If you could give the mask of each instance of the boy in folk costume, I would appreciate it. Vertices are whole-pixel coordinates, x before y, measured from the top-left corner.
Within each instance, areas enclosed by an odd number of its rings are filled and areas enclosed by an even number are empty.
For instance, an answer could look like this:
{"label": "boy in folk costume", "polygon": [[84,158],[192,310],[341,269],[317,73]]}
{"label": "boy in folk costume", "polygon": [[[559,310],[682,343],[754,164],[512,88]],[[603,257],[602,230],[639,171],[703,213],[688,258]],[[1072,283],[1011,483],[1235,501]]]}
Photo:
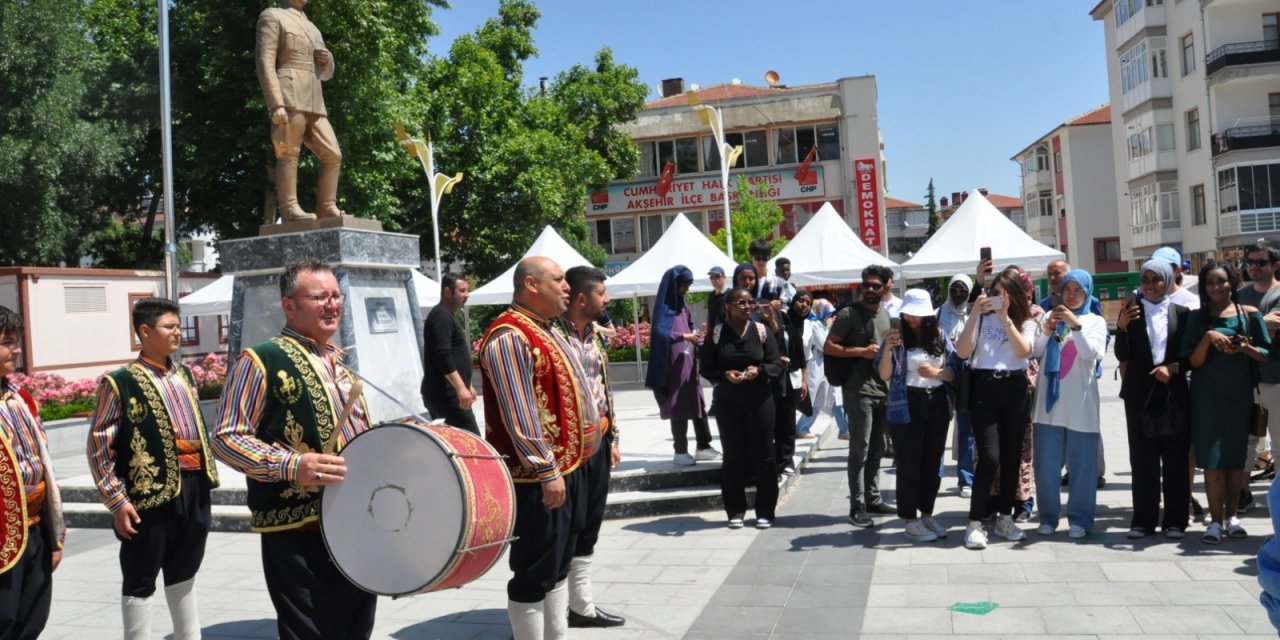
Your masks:
{"label": "boy in folk costume", "polygon": [[46,445],[46,434],[38,416],[38,406],[30,394],[18,388],[10,376],[15,372],[22,349],[22,321],[20,316],[6,307],[0,307],[0,638],[35,639],[43,630],[49,615],[52,592],[51,575],[61,561],[65,530],[62,519],[61,502]]}
{"label": "boy in folk costume", "polygon": [[201,637],[193,579],[202,562],[211,521],[210,490],[219,484],[200,413],[194,378],[188,369],[171,358],[179,348],[182,333],[177,304],[167,299],[149,298],[138,301],[132,312],[132,326],[143,348],[137,360],[103,376],[99,384],[96,407],[87,445],[90,467],[105,504],[112,513],[116,535],[121,540],[120,563],[123,576],[121,601],[125,639],[149,638],[156,579],[162,570],[175,640],[193,640]]}

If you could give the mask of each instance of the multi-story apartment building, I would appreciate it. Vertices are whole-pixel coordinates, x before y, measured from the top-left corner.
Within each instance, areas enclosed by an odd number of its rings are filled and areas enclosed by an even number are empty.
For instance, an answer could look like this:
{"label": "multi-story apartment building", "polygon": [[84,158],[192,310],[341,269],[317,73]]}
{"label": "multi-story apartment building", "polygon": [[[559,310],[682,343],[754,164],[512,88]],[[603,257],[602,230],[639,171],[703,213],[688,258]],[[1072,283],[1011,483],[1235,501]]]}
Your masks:
{"label": "multi-story apartment building", "polygon": [[1070,263],[1095,273],[1127,271],[1127,264],[1121,257],[1110,105],[1104,105],[1062,123],[1011,158],[1020,167],[1022,178],[1022,198],[1026,214],[1026,232],[1041,243],[1064,252]]}
{"label": "multi-story apartment building", "polygon": [[1121,253],[1130,264],[1138,265],[1154,249],[1168,244],[1182,249],[1196,268],[1210,257],[1234,256],[1239,248],[1259,238],[1280,239],[1280,35],[1277,24],[1280,6],[1275,0],[1102,0],[1090,14],[1104,25],[1113,114],[1112,130],[1117,182]]}
{"label": "multi-story apartment building", "polygon": [[885,234],[887,241],[889,259],[897,263],[905,262],[925,243],[928,234],[929,218],[929,211],[924,205],[889,197],[885,197]]}
{"label": "multi-story apartment building", "polygon": [[[803,86],[750,86],[735,82],[707,87],[694,92],[702,103],[721,107],[727,144],[744,146],[744,152],[730,171],[731,181],[741,178],[768,185],[764,197],[780,204],[786,217],[778,232],[791,238],[824,203],[830,203],[863,239],[873,239],[883,253],[887,247],[884,219],[886,173],[876,109],[877,91],[874,75]],[[681,79],[664,81],[663,98],[648,103],[634,121],[623,126],[641,152],[641,164],[635,177],[592,189],[585,211],[594,242],[610,253],[606,271],[613,274],[655,243],[676,215],[684,215],[708,236],[723,227],[723,188],[720,181],[720,156],[711,130],[689,106]],[[674,168],[665,195],[659,195],[658,187],[668,163]],[[812,156],[806,171],[799,171],[812,150]]]}

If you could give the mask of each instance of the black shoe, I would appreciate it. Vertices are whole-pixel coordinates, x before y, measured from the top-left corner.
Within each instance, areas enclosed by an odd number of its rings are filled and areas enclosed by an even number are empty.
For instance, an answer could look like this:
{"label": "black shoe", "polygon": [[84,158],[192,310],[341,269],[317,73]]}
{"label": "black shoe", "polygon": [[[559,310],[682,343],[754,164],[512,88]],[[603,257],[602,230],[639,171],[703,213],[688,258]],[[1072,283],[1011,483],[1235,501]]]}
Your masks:
{"label": "black shoe", "polygon": [[1242,490],[1239,496],[1238,508],[1238,512],[1242,514],[1247,513],[1255,507],[1254,497],[1251,491],[1247,490]]}
{"label": "black shoe", "polygon": [[1097,483],[1096,488],[1100,490],[1106,487],[1107,482],[1104,476],[1099,476],[1097,479]]}
{"label": "black shoe", "polygon": [[1066,488],[1069,484],[1069,473],[1067,473],[1062,476],[1061,481],[1061,486]]}
{"label": "black shoe", "polygon": [[1192,515],[1197,519],[1203,518],[1204,513],[1204,508],[1194,496],[1191,500]]}
{"label": "black shoe", "polygon": [[857,527],[864,528],[871,528],[875,526],[874,522],[870,517],[864,508],[859,507],[854,509],[851,513],[848,519],[851,524]]}
{"label": "black shoe", "polygon": [[569,627],[576,628],[598,628],[617,627],[625,624],[625,619],[619,616],[606,612],[598,607],[595,608],[595,616],[591,617],[580,614],[574,611],[570,607],[568,618]]}
{"label": "black shoe", "polygon": [[883,502],[879,502],[871,505],[867,510],[870,514],[887,515],[897,515],[897,509]]}
{"label": "black shoe", "polygon": [[1015,513],[1013,518],[1015,522],[1024,523],[1029,521],[1031,517],[1031,512],[1021,508],[1018,508]]}
{"label": "black shoe", "polygon": [[895,459],[895,449],[891,446],[886,448],[881,458],[890,459]]}

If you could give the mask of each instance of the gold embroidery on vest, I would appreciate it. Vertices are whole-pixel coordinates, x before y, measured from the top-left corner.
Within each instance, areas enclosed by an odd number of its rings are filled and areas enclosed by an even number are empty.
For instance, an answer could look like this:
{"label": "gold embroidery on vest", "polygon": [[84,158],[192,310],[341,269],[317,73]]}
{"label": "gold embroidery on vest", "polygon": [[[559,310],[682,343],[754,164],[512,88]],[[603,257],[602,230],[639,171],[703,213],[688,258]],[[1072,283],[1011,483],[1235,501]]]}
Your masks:
{"label": "gold embroidery on vest", "polygon": [[[286,410],[284,433],[288,445],[295,451],[301,454],[312,453],[313,449],[303,440],[304,432],[303,426],[297,420],[291,410]],[[299,498],[306,498],[310,494],[319,492],[320,487],[305,487],[295,482],[290,483],[290,487],[281,493],[281,497],[286,499],[294,497]]]}
{"label": "gold embroidery on vest", "polygon": [[335,426],[335,419],[332,407],[323,382],[316,372],[310,358],[303,348],[291,339],[280,337],[272,339],[295,366],[303,379],[303,387],[310,397],[320,442],[327,442]]}
{"label": "gold embroidery on vest", "polygon": [[285,404],[293,404],[297,402],[301,399],[302,391],[299,387],[297,381],[285,371],[282,370],[277,372],[277,376],[280,380],[280,385],[277,389],[277,396],[280,401]]}
{"label": "gold embroidery on vest", "polygon": [[130,447],[133,453],[129,463],[129,493],[136,495],[145,495],[153,493],[164,487],[155,481],[160,472],[155,459],[147,450],[146,442],[138,428],[133,428],[130,443]]}
{"label": "gold embroidery on vest", "polygon": [[0,573],[4,573],[19,561],[27,543],[26,534],[26,511],[25,494],[16,457],[16,450],[7,436],[0,432],[0,440],[4,450],[0,456],[0,499],[3,503],[3,546],[0,546]]}
{"label": "gold embroidery on vest", "polygon": [[[177,456],[176,436],[161,395],[146,370],[136,362],[126,367],[145,397],[147,405],[156,422],[165,467],[168,471],[163,486],[156,483],[155,478],[159,473],[156,460],[147,453],[143,465],[150,465],[147,470],[154,470],[149,477],[145,471],[138,471],[138,476],[147,481],[140,483],[150,489],[137,489],[136,494],[149,497],[134,502],[137,509],[145,509],[160,505],[178,495],[180,488],[180,469]],[[145,441],[135,426],[131,443],[135,458],[131,460],[130,481],[134,480],[135,469],[144,468],[134,464],[139,458],[139,444],[145,454]]]}
{"label": "gold embroidery on vest", "polygon": [[128,420],[131,422],[136,423],[140,422],[146,418],[146,407],[138,402],[136,397],[130,397],[129,401],[129,405],[126,412]]}

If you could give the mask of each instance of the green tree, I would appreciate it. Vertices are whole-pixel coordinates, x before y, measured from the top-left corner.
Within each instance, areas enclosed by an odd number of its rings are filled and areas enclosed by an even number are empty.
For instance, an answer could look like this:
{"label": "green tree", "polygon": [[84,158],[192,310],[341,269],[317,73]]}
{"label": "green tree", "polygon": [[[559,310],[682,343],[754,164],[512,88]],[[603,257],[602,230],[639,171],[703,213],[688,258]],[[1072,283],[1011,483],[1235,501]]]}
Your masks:
{"label": "green tree", "polygon": [[[149,236],[144,235],[144,226],[131,221],[123,223],[115,220],[108,222],[105,227],[90,234],[85,240],[81,248],[84,256],[92,256],[92,267],[113,268],[126,267],[160,270],[164,268],[161,247],[163,243],[163,234],[157,230]],[[191,263],[191,253],[184,245],[178,245],[178,260],[181,266]]]}
{"label": "green tree", "polygon": [[[768,187],[762,182],[754,186],[746,180],[731,176],[734,188],[731,205],[731,226],[733,237],[734,260],[740,263],[749,262],[748,248],[751,242],[757,238],[772,238],[773,250],[776,255],[788,242],[784,237],[775,237],[778,226],[784,221],[785,216],[780,206],[775,202],[764,199]],[[712,242],[724,252],[726,249],[726,230],[722,227],[711,238]]]}
{"label": "green tree", "polygon": [[932,177],[928,184],[926,195],[926,208],[929,214],[929,219],[927,232],[925,238],[931,238],[936,231],[942,226],[943,222],[939,214],[936,199],[936,193]]}
{"label": "green tree", "polygon": [[[446,260],[466,260],[469,272],[482,282],[506,269],[547,225],[551,225],[588,259],[602,265],[606,254],[590,242],[584,214],[588,185],[605,183],[615,178],[634,174],[638,155],[630,141],[613,130],[616,125],[634,119],[648,90],[634,68],[617,64],[607,48],[598,53],[593,68],[577,66],[557,76],[546,95],[523,86],[523,62],[536,53],[532,33],[540,12],[527,0],[503,0],[496,17],[453,43],[447,57],[432,60],[420,89],[429,107],[422,127],[435,139],[437,164],[446,172],[464,171],[464,179],[442,203],[440,214],[442,253]],[[408,228],[424,234],[423,252],[429,254],[429,216],[424,215]]]}
{"label": "green tree", "polygon": [[74,261],[83,228],[96,216],[95,195],[113,182],[132,133],[127,126],[105,119],[95,86],[103,68],[92,54],[83,26],[86,16],[83,3],[49,0],[0,3],[0,123],[0,237],[0,264],[54,264]]}

